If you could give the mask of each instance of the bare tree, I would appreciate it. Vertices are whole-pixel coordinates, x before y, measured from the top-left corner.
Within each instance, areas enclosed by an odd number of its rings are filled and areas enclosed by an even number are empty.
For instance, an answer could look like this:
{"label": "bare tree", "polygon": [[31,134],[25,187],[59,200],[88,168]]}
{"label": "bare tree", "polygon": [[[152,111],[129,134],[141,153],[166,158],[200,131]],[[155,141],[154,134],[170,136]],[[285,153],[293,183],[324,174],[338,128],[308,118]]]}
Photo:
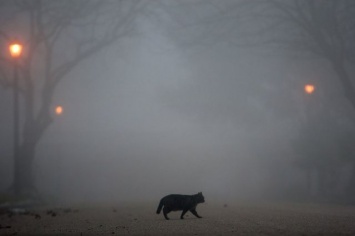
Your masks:
{"label": "bare tree", "polygon": [[[19,89],[21,97],[24,101],[24,121],[21,135],[21,139],[15,159],[13,189],[16,194],[28,194],[34,192],[34,184],[32,164],[35,157],[35,150],[42,136],[53,121],[51,117],[52,99],[58,84],[69,77],[68,74],[82,62],[86,59],[95,55],[124,37],[131,35],[136,29],[136,20],[141,14],[147,3],[139,0],[123,0],[111,1],[89,0],[79,0],[73,1],[69,0],[55,1],[29,0],[8,0],[1,1],[0,18],[1,26],[0,33],[0,44],[3,48],[7,48],[10,42],[15,39],[23,43],[24,47],[24,54],[18,62],[19,72]],[[1,55],[0,60],[0,86],[5,89],[13,86],[11,71],[12,63],[8,56]]]}
{"label": "bare tree", "polygon": [[[355,48],[354,44],[355,36],[355,20],[353,16],[355,13],[355,2],[347,0],[338,1],[334,0],[319,1],[313,0],[255,0],[246,2],[238,9],[241,25],[245,25],[244,29],[248,29],[248,35],[244,38],[239,38],[233,41],[237,44],[247,43],[256,45],[269,46],[277,50],[286,50],[321,59],[326,60],[336,73],[337,77],[343,88],[345,96],[355,109],[355,88],[351,76],[350,68],[355,62]],[[247,37],[248,41],[242,41]],[[241,26],[237,22],[236,26]]]}
{"label": "bare tree", "polygon": [[[355,91],[352,68],[355,62],[355,18],[353,17],[355,13],[355,5],[354,1],[344,0],[339,1],[335,0],[318,1],[314,0],[256,0],[247,2],[238,10],[246,29],[251,26],[246,37],[247,41],[235,40],[236,44],[242,44],[246,42],[253,45],[269,46],[275,51],[281,51],[286,50],[299,55],[304,59],[320,59],[326,61],[336,74],[334,78],[336,82],[340,84],[344,91],[344,95],[355,110]],[[321,162],[318,166],[326,166],[333,169],[336,167],[331,163],[325,163],[324,158],[320,158],[318,156],[306,157],[311,161],[316,159]],[[353,179],[355,179],[355,159],[352,157],[354,165],[353,174]],[[253,23],[249,25],[248,18]],[[328,137],[333,140],[337,137]],[[317,155],[313,153],[307,152],[311,155]],[[307,169],[312,166],[307,164]],[[246,12],[244,14],[241,9]],[[315,142],[311,142],[313,146]]]}
{"label": "bare tree", "polygon": [[[174,22],[178,24],[171,33],[174,38],[185,38],[184,42],[194,45],[209,42],[214,44],[224,41],[240,47],[271,49],[273,53],[288,52],[304,56],[326,60],[338,76],[337,78],[344,90],[344,94],[355,109],[355,88],[352,81],[350,68],[355,62],[355,17],[355,3],[351,0],[327,0],[323,1],[311,0],[228,0],[221,1],[214,0],[204,1],[182,1],[175,5],[167,7]],[[190,33],[187,37],[182,32]],[[191,8],[195,10],[191,14]]]}

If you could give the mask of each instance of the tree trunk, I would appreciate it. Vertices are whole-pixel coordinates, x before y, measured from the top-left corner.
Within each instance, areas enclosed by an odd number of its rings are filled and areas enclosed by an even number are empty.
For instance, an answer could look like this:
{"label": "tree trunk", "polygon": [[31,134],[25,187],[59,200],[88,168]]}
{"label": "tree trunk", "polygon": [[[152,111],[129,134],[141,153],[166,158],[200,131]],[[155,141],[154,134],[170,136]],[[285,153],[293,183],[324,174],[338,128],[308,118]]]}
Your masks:
{"label": "tree trunk", "polygon": [[21,196],[34,196],[36,193],[34,185],[33,166],[33,159],[34,161],[36,143],[30,142],[24,142],[19,148],[17,155],[15,159],[14,170],[14,179],[13,186],[15,194]]}

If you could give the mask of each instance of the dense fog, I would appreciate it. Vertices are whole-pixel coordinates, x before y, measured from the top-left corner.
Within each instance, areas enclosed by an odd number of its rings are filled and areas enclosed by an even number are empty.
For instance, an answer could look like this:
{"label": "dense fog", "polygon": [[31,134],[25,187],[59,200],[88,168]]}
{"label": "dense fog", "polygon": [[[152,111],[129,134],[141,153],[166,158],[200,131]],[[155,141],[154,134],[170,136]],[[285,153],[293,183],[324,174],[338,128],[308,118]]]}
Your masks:
{"label": "dense fog", "polygon": [[[354,128],[354,109],[345,96],[336,74],[326,61],[277,51],[278,49],[236,45],[230,42],[230,35],[218,28],[216,13],[221,9],[223,2],[213,5],[201,5],[179,13],[191,16],[190,26],[182,27],[174,21],[176,12],[171,13],[168,4],[148,17],[136,21],[138,32],[122,39],[79,64],[60,82],[55,90],[51,105],[53,122],[45,132],[37,145],[33,166],[36,189],[46,200],[64,204],[157,201],[163,196],[171,193],[192,194],[202,191],[208,203],[215,201],[226,203],[245,200],[302,201],[312,199],[321,200],[324,192],[329,193],[329,199],[347,199],[348,187],[354,173],[353,148],[343,146],[353,140]],[[13,113],[11,88],[1,87],[0,98],[1,113],[0,120],[0,190],[5,193],[13,181],[12,127]],[[192,16],[202,11],[211,16],[212,23],[204,30],[205,24],[195,20]],[[307,94],[303,88],[307,84],[315,85],[315,93]],[[320,184],[323,174],[326,183],[333,181],[325,191]],[[63,107],[63,114],[57,115],[54,109],[59,105]],[[63,43],[61,51],[68,50]],[[239,32],[229,32],[238,37]],[[227,6],[234,2],[224,1]],[[160,22],[168,17],[171,21]],[[309,153],[317,158],[308,158]],[[206,32],[212,36],[207,39]]]}

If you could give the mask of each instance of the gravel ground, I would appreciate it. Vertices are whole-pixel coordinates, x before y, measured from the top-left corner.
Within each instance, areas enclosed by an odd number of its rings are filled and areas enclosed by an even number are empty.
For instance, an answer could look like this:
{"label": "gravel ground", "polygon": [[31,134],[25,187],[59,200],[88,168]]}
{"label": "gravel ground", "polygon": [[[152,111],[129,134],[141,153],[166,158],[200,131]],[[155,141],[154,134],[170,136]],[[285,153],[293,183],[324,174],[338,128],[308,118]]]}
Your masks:
{"label": "gravel ground", "polygon": [[292,235],[355,235],[355,207],[294,204],[259,204],[249,205],[238,204],[226,206],[205,203],[198,206],[197,211],[204,218],[198,219],[188,212],[183,221],[179,219],[180,212],[169,213],[170,221],[165,220],[162,214],[158,215],[155,214],[157,204],[151,204],[133,204],[122,206],[55,208],[36,208],[28,212],[16,213],[4,213],[0,215],[0,235],[281,235],[285,236]]}

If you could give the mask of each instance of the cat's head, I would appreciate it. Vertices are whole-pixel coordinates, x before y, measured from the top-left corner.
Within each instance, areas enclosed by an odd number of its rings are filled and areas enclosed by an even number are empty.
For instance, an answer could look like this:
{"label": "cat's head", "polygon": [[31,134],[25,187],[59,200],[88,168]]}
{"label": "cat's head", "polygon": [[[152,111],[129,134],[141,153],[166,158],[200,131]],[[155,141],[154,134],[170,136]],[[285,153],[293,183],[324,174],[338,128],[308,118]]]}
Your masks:
{"label": "cat's head", "polygon": [[205,202],[204,195],[203,197],[202,192],[200,192],[194,196],[196,196],[196,198],[195,198],[198,203],[202,203]]}

